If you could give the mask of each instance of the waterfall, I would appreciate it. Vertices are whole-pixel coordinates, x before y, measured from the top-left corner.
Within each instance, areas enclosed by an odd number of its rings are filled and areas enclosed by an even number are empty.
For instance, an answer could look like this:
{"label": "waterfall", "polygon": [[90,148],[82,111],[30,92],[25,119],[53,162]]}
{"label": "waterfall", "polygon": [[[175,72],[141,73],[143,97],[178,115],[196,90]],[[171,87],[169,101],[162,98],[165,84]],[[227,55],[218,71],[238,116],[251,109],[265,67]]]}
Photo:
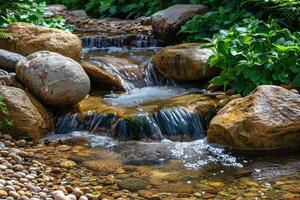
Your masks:
{"label": "waterfall", "polygon": [[111,47],[126,48],[142,48],[157,47],[157,41],[153,36],[145,35],[136,35],[130,34],[128,35],[107,36],[97,35],[87,36],[83,36],[81,39],[83,48],[86,49],[103,49]]}
{"label": "waterfall", "polygon": [[121,117],[110,114],[97,114],[90,112],[86,114],[78,113],[68,114],[59,118],[56,124],[56,133],[61,134],[68,133],[74,131],[87,131],[102,134],[123,140],[132,140],[149,139],[160,140],[163,138],[173,138],[175,137],[184,140],[193,140],[200,139],[205,137],[205,131],[202,124],[200,116],[196,113],[193,113],[181,107],[176,108],[171,108],[163,109],[153,113],[138,114],[127,117]]}

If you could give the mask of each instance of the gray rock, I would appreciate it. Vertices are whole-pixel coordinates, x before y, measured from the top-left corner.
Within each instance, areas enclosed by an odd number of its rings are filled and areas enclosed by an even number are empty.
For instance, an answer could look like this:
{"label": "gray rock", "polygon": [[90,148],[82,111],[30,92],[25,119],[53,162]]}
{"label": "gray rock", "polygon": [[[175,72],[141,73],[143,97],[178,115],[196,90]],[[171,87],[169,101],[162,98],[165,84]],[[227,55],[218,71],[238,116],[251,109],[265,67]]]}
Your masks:
{"label": "gray rock", "polygon": [[151,24],[153,28],[153,32],[161,38],[166,40],[170,40],[174,38],[182,25],[196,15],[204,13],[207,9],[207,7],[202,5],[192,5],[179,4],[172,6],[164,10],[162,10],[156,13],[151,16]]}
{"label": "gray rock", "polygon": [[59,4],[55,4],[47,6],[47,10],[51,12],[59,12],[67,10],[67,7],[65,5]]}
{"label": "gray rock", "polygon": [[15,69],[17,63],[21,60],[25,59],[25,57],[19,54],[11,52],[1,49],[0,50],[0,68],[9,69]]}
{"label": "gray rock", "polygon": [[41,51],[32,54],[28,56],[26,60],[19,62],[16,68],[17,76],[25,86],[29,88],[33,93],[37,97],[46,104],[54,106],[65,106],[77,104],[79,102],[89,93],[90,87],[90,80],[88,76],[80,65],[75,61],[69,58],[63,56],[57,53],[46,51]]}
{"label": "gray rock", "polygon": [[71,11],[69,15],[73,17],[80,18],[87,18],[88,17],[87,13],[83,10],[73,10],[75,11]]}

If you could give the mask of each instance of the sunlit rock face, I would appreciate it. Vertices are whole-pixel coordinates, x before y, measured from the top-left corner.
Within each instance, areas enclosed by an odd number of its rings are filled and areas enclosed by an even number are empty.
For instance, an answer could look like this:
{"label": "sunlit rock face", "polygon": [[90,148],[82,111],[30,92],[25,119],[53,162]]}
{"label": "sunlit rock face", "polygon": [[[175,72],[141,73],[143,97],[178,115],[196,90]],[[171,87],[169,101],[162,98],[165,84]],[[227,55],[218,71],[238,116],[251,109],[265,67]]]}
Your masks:
{"label": "sunlit rock face", "polygon": [[17,138],[27,136],[35,140],[40,139],[45,136],[48,132],[53,130],[53,118],[52,113],[43,106],[37,99],[27,92],[21,89],[14,87],[4,86],[0,86],[0,95],[3,99],[8,109],[9,115],[1,112],[0,117],[1,122],[4,122],[8,120],[13,122],[11,125],[6,125],[5,122],[1,128],[2,132],[3,130],[7,134],[9,134]]}
{"label": "sunlit rock face", "polygon": [[76,104],[82,100],[90,91],[90,80],[88,76],[80,65],[75,61],[59,54],[47,51],[40,51],[27,56],[27,58],[18,63],[16,70],[17,76],[24,85],[29,88],[32,93],[46,105],[59,106],[68,106]]}
{"label": "sunlit rock face", "polygon": [[60,30],[43,27],[27,23],[13,23],[6,28],[11,34],[13,39],[0,39],[0,48],[20,54],[24,56],[27,56],[35,52],[45,50],[54,52],[59,53],[65,56],[73,59],[79,61],[81,57],[81,51],[82,47],[80,39],[75,35],[69,32]]}
{"label": "sunlit rock face", "polygon": [[243,98],[236,99],[227,104],[223,109],[219,111],[215,118],[211,121],[208,133],[208,140],[212,143],[216,143],[232,147],[233,148],[245,150],[265,150],[288,147],[299,146],[300,142],[300,137],[299,133],[300,129],[300,95],[278,86],[267,86],[260,86],[251,94]]}
{"label": "sunlit rock face", "polygon": [[[72,114],[68,114],[60,118],[57,123],[57,133],[66,133],[81,130],[85,130],[106,135],[124,140],[129,140],[150,139],[159,140],[163,138],[167,138],[178,141],[187,141],[204,138],[206,135],[207,120],[214,116],[215,112],[216,102],[212,99],[199,94],[189,94],[172,97],[172,96],[165,98],[167,94],[161,94],[164,98],[160,99],[156,96],[156,100],[151,96],[145,96],[144,101],[134,102],[135,94],[125,94],[115,98],[107,98],[101,99],[100,97],[92,96],[86,99],[77,105],[77,113]],[[142,89],[137,92],[143,97]],[[149,90],[145,92],[149,94]]]}
{"label": "sunlit rock face", "polygon": [[179,81],[187,81],[206,80],[213,77],[217,74],[217,70],[209,68],[208,63],[208,58],[214,53],[209,49],[205,49],[201,48],[201,44],[193,43],[185,43],[187,44],[182,44],[174,46],[170,46],[158,52],[153,58],[153,64],[156,69],[162,74],[167,77]]}

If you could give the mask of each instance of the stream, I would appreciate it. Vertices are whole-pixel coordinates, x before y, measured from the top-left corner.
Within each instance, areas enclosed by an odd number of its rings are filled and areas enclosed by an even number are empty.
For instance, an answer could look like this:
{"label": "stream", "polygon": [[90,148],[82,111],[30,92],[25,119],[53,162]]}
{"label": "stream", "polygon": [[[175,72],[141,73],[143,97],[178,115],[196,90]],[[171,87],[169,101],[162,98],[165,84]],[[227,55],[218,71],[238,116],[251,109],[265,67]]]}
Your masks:
{"label": "stream", "polygon": [[[118,80],[122,87],[112,87],[104,92],[102,83],[97,83],[88,97],[71,111],[57,117],[56,128],[56,134],[49,136],[46,140],[59,140],[63,142],[86,146],[87,151],[94,152],[92,157],[87,157],[83,159],[97,161],[102,168],[108,163],[120,166],[135,166],[144,171],[154,180],[158,179],[163,186],[160,188],[161,192],[173,192],[186,193],[197,190],[205,198],[212,198],[211,193],[218,199],[235,199],[239,197],[245,197],[239,199],[285,199],[281,192],[288,192],[290,187],[300,186],[300,156],[291,155],[251,157],[232,153],[223,148],[209,144],[206,139],[206,132],[209,120],[215,115],[214,101],[203,94],[205,92],[195,84],[189,83],[179,83],[165,78],[154,69],[151,62],[152,57],[160,48],[160,43],[150,36],[136,35],[104,37],[97,35],[84,35],[82,39],[83,49],[83,60],[95,64]],[[196,189],[209,182],[208,190]]]}

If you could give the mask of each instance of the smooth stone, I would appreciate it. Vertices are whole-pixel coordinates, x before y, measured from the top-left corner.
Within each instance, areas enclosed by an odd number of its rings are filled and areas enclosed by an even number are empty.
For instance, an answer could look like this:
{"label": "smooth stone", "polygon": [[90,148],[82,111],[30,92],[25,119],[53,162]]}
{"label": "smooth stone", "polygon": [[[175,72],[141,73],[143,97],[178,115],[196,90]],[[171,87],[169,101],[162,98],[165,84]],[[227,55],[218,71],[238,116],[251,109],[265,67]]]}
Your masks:
{"label": "smooth stone", "polygon": [[9,185],[8,185],[4,187],[4,190],[7,192],[11,191],[15,191],[15,188],[13,186]]}
{"label": "smooth stone", "polygon": [[122,181],[118,182],[118,186],[122,189],[126,189],[130,191],[134,191],[146,189],[147,188],[149,184],[145,181],[141,179],[135,178],[127,178],[129,179],[121,180]]}
{"label": "smooth stone", "polygon": [[0,190],[0,198],[7,197],[8,195],[8,194],[5,190],[1,189]]}
{"label": "smooth stone", "polygon": [[160,38],[164,40],[173,41],[173,43],[176,37],[177,33],[180,29],[181,26],[190,19],[194,17],[196,15],[203,14],[207,9],[207,7],[202,5],[179,4],[178,4],[170,7],[164,10],[159,11],[151,16],[151,26],[152,24],[154,34],[158,36]]}
{"label": "smooth stone", "polygon": [[25,59],[25,57],[19,54],[11,52],[1,49],[0,50],[0,68],[9,69],[15,70],[16,65],[20,60]]}
{"label": "smooth stone", "polygon": [[4,49],[13,52],[18,53],[24,56],[27,56],[35,52],[43,50],[59,53],[65,56],[73,59],[79,61],[81,57],[81,53],[82,49],[81,41],[78,36],[67,31],[38,26],[28,23],[11,23],[7,28],[8,32],[10,32],[12,36],[12,39],[0,39],[0,46]]}
{"label": "smooth stone", "polygon": [[[22,136],[27,135],[35,140],[43,137],[47,133],[54,127],[52,113],[43,106],[35,97],[21,89],[13,87],[7,86],[0,86],[0,94],[4,99],[7,105],[9,112],[9,119],[13,120],[13,126],[4,126],[0,129],[6,132],[15,137],[19,137]],[[6,116],[0,113],[0,117],[6,118]],[[21,159],[16,159],[19,161]]]}
{"label": "smooth stone", "polygon": [[60,163],[61,168],[62,167],[67,168],[72,168],[76,166],[76,163],[75,162],[70,160],[67,160]]}
{"label": "smooth stone", "polygon": [[41,101],[47,105],[62,107],[60,106],[71,106],[77,104],[89,94],[90,88],[90,80],[81,65],[72,59],[59,54],[48,51],[41,51],[28,55],[26,59],[18,63],[16,69],[16,73],[19,80]]}
{"label": "smooth stone", "polygon": [[89,199],[85,196],[82,196],[78,199],[81,200],[87,200]]}
{"label": "smooth stone", "polygon": [[212,50],[205,48],[200,47],[204,44],[196,43],[185,43],[183,44],[166,47],[153,56],[153,65],[155,69],[156,69],[167,78],[179,81],[186,81],[207,80],[217,75],[218,75],[218,69],[207,68],[208,60],[209,57],[214,54]]}
{"label": "smooth stone", "polygon": [[17,192],[13,191],[9,191],[9,196],[14,197],[12,198],[18,199],[20,196]]}

